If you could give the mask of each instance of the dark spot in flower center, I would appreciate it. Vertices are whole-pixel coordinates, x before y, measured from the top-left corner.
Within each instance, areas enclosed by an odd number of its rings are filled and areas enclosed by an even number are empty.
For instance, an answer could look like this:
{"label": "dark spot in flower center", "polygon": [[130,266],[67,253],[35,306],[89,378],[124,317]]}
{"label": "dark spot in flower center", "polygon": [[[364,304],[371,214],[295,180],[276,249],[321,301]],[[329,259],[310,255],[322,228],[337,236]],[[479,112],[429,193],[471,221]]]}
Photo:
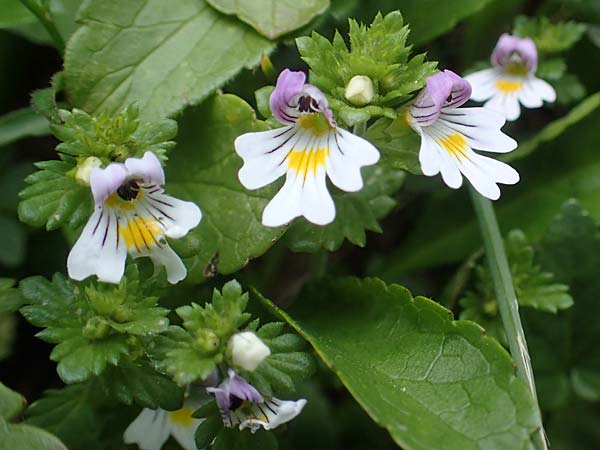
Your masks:
{"label": "dark spot in flower center", "polygon": [[301,96],[298,103],[298,108],[300,112],[317,112],[318,110],[318,104],[312,97],[308,96]]}
{"label": "dark spot in flower center", "polygon": [[230,394],[229,398],[230,404],[230,408],[228,408],[232,411],[235,411],[243,404],[243,400],[235,396]]}
{"label": "dark spot in flower center", "polygon": [[138,195],[140,188],[137,180],[129,180],[124,183],[117,189],[117,193],[120,198],[127,201],[131,201],[136,199]]}

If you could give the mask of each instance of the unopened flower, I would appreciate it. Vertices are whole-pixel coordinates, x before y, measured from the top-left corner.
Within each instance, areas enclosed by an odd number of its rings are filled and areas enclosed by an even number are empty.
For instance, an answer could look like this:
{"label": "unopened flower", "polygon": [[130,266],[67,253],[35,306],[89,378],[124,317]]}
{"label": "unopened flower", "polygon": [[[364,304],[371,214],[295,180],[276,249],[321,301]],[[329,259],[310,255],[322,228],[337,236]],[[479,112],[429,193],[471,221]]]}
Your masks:
{"label": "unopened flower", "polygon": [[503,153],[509,152],[517,147],[517,142],[500,131],[506,120],[501,114],[484,107],[458,108],[470,98],[471,88],[468,82],[453,72],[446,70],[428,78],[424,88],[409,109],[407,119],[412,128],[422,137],[419,158],[422,171],[426,176],[433,176],[441,172],[444,182],[450,187],[456,189],[461,186],[463,174],[478,192],[489,199],[498,199],[501,193],[496,183],[513,184],[519,182],[519,175],[513,168],[503,162],[475,153],[474,149],[490,152]]}
{"label": "unopened flower", "polygon": [[491,60],[494,67],[470,74],[466,78],[471,85],[473,90],[471,99],[477,101],[486,101],[485,106],[502,113],[509,120],[516,120],[520,114],[520,103],[526,108],[537,108],[543,106],[543,101],[554,102],[557,96],[551,85],[535,76],[538,56],[536,46],[530,38],[519,38],[505,33],[500,38],[491,56]]}
{"label": "unopened flower", "polygon": [[353,104],[359,106],[363,106],[369,104],[373,99],[375,95],[375,89],[372,80],[367,76],[355,75],[349,82],[345,90],[345,98]]}
{"label": "unopened flower", "polygon": [[262,220],[264,225],[273,227],[284,225],[296,217],[303,216],[312,223],[322,225],[332,222],[335,217],[335,206],[326,184],[326,176],[340,189],[349,192],[359,191],[363,186],[361,167],[377,163],[380,154],[375,147],[365,140],[337,126],[325,96],[318,88],[306,83],[305,73],[286,70],[279,75],[276,87],[270,98],[270,108],[275,118],[286,127],[262,132],[246,133],[235,140],[236,151],[245,161],[238,175],[241,182],[247,189],[257,189],[272,183],[286,173],[286,182],[264,210]]}
{"label": "unopened flower", "polygon": [[93,170],[102,166],[102,162],[99,158],[95,157],[87,157],[83,162],[77,166],[77,170],[75,174],[75,179],[83,185],[88,187],[90,184],[90,177]]}
{"label": "unopened flower", "polygon": [[307,402],[304,398],[296,401],[286,401],[271,397],[264,397],[251,385],[229,368],[227,378],[216,388],[207,388],[208,392],[214,394],[225,426],[230,428],[237,427],[241,430],[248,427],[253,433],[261,427],[266,430],[270,430],[295,418],[302,410]]}
{"label": "unopened flower", "polygon": [[90,183],[95,205],[95,209],[79,238],[69,254],[67,264],[69,276],[74,279],[81,280],[95,274],[101,282],[119,283],[123,275],[127,253],[134,257],[149,256],[157,266],[165,266],[169,283],[176,283],[186,277],[187,270],[179,257],[168,245],[166,238],[181,238],[201,221],[201,212],[194,203],[182,201],[163,194],[164,173],[158,158],[151,152],[146,152],[142,158],[129,158],[123,163],[112,163],[103,169],[96,168],[91,171]]}
{"label": "unopened flower", "polygon": [[232,361],[234,365],[248,371],[254,371],[262,362],[266,358],[272,353],[269,348],[255,333],[248,331],[235,333],[230,339],[228,346],[231,353]]}
{"label": "unopened flower", "polygon": [[147,408],[143,409],[137,417],[128,427],[124,432],[123,439],[126,444],[137,444],[141,450],[160,450],[171,435],[172,435],[184,450],[197,450],[195,443],[195,431],[204,419],[196,419],[191,416],[198,406],[188,400],[180,410],[170,412],[162,409],[152,410]]}

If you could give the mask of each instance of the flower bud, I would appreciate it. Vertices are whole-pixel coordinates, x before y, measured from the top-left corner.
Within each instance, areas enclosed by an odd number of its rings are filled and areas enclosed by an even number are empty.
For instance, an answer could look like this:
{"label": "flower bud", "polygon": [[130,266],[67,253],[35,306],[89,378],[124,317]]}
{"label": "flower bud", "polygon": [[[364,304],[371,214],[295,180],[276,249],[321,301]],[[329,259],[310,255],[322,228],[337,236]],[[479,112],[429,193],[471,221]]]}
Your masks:
{"label": "flower bud", "polygon": [[90,186],[90,176],[93,169],[102,167],[102,162],[99,158],[95,157],[88,157],[82,164],[78,164],[76,173],[75,178],[78,182],[86,186]]}
{"label": "flower bud", "polygon": [[213,354],[219,349],[220,343],[220,339],[213,330],[207,329],[199,329],[196,333],[193,346],[198,350],[204,353],[209,354]]}
{"label": "flower bud", "polygon": [[255,333],[248,331],[237,333],[230,338],[228,348],[231,355],[233,364],[247,371],[254,371],[261,363],[261,362],[271,354],[270,350]]}
{"label": "flower bud", "polygon": [[345,94],[345,98],[353,104],[357,106],[364,106],[370,103],[373,99],[375,95],[375,89],[372,80],[366,76],[356,75],[351,79],[346,87]]}

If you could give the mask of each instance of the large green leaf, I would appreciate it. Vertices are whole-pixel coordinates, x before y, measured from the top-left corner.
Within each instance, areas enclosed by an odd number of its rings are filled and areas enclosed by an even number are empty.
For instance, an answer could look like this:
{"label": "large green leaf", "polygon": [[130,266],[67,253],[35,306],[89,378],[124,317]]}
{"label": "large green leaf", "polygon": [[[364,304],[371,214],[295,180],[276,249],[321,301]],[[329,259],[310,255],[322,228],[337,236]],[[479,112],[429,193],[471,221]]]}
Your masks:
{"label": "large green leaf", "polygon": [[67,448],[55,437],[44,430],[23,424],[12,425],[6,423],[0,418],[0,450],[67,450]]}
{"label": "large green leaf", "polygon": [[0,147],[23,138],[33,136],[42,136],[50,133],[47,120],[43,116],[39,115],[31,108],[23,108],[0,117]]}
{"label": "large green leaf", "polygon": [[353,278],[318,283],[306,290],[287,314],[265,301],[273,309],[309,341],[323,360],[335,373],[372,418],[387,429],[398,444],[407,450],[482,450],[531,449],[530,435],[540,426],[540,419],[526,385],[516,377],[510,356],[496,341],[486,336],[480,327],[470,321],[453,321],[450,312],[435,302],[422,297],[413,298],[407,290],[397,285],[387,285],[376,279],[360,280]]}
{"label": "large green leaf", "polygon": [[217,13],[202,0],[132,0],[125,2],[118,0],[88,0],[82,7],[79,18],[83,24],[69,41],[65,56],[65,83],[73,105],[93,114],[102,111],[114,112],[134,101],[140,101],[142,108],[142,119],[173,115],[188,105],[198,103],[244,68],[257,64],[262,53],[272,50],[273,44],[236,20]]}
{"label": "large green leaf", "polygon": [[[597,199],[600,194],[600,154],[589,150],[597,147],[597,124],[600,119],[600,98],[597,94],[584,102],[586,107],[574,109],[571,115],[550,124],[530,141],[526,141],[523,147],[527,149],[524,154],[537,150],[531,157],[515,165],[521,175],[521,182],[515,187],[503,187],[503,197],[495,205],[501,227],[506,231],[519,227],[534,242],[538,240],[565,200],[574,196],[595,218],[600,218],[600,204]],[[440,192],[425,206],[425,211],[416,224],[413,233],[401,247],[384,258],[378,266],[373,268],[373,272],[390,280],[396,280],[402,273],[427,266],[455,262],[467,256],[480,246],[479,230],[474,218],[470,204],[465,192],[453,193],[436,178],[427,182],[438,184]]]}
{"label": "large green leaf", "polygon": [[196,282],[217,272],[226,274],[233,273],[246,265],[249,260],[265,253],[284,230],[264,227],[261,221],[262,211],[277,190],[275,185],[256,191],[249,191],[240,184],[237,174],[242,165],[242,159],[233,151],[233,141],[239,135],[246,132],[265,130],[269,127],[257,120],[251,107],[241,99],[232,95],[217,95],[196,109],[185,114],[180,123],[178,145],[172,153],[167,170],[167,192],[179,198],[193,201],[201,208],[203,215],[200,225],[191,231],[184,239],[173,242],[173,246],[185,257],[190,272],[188,278]]}
{"label": "large green leaf", "polygon": [[206,0],[209,4],[225,14],[235,14],[243,21],[254,27],[257,31],[269,38],[274,39],[306,24],[316,16],[322,14],[329,6],[330,0],[306,0],[302,1],[286,0]]}
{"label": "large green leaf", "polygon": [[10,389],[0,382],[0,419],[12,420],[22,412],[26,403],[25,399],[18,393]]}

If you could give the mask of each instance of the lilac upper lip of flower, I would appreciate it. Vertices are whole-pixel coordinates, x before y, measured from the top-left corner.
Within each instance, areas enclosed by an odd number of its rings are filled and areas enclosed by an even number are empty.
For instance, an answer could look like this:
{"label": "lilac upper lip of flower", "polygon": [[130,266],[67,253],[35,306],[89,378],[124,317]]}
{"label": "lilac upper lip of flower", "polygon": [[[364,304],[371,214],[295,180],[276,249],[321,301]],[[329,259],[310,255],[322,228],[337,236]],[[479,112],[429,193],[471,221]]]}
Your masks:
{"label": "lilac upper lip of flower", "polygon": [[276,87],[271,95],[269,103],[271,111],[276,119],[283,124],[287,125],[295,123],[300,115],[298,111],[298,99],[304,95],[312,98],[316,102],[318,111],[324,114],[332,127],[336,126],[335,122],[326,97],[318,88],[306,83],[306,75],[300,71],[292,71],[285,69],[280,74],[277,80]]}
{"label": "lilac upper lip of flower", "polygon": [[228,371],[228,376],[217,388],[207,388],[207,391],[214,394],[218,405],[221,410],[226,413],[230,411],[235,399],[253,402],[263,402],[264,400],[260,393],[251,385],[230,368]]}
{"label": "lilac upper lip of flower", "polygon": [[499,39],[491,55],[491,61],[494,66],[502,67],[511,61],[509,60],[514,53],[518,54],[527,66],[530,72],[535,72],[537,68],[538,58],[536,46],[532,39],[528,38],[522,38],[505,33],[499,38]]}
{"label": "lilac upper lip of flower", "polygon": [[456,108],[467,102],[471,95],[471,87],[469,82],[450,70],[445,70],[429,77],[426,81],[426,86],[417,97],[410,110],[411,115],[419,125],[424,126],[430,125],[437,120],[443,108]]}

